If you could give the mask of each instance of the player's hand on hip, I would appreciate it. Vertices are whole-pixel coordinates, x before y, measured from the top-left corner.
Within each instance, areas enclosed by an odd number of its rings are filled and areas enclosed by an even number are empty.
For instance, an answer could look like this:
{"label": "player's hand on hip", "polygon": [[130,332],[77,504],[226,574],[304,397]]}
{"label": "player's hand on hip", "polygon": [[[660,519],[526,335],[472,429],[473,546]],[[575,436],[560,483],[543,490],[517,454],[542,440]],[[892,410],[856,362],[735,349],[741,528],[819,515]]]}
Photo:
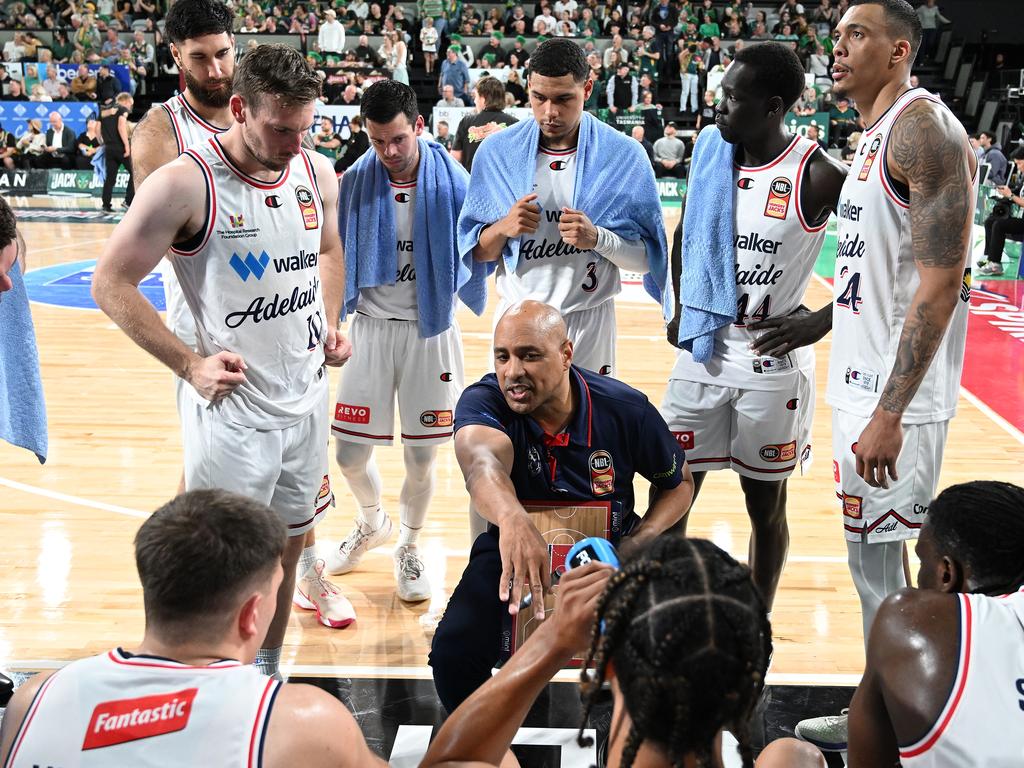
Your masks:
{"label": "player's hand on hip", "polygon": [[328,366],[339,367],[343,366],[352,356],[352,346],[348,339],[336,328],[328,328],[327,337],[324,344],[325,356],[325,361]]}
{"label": "player's hand on hip", "polygon": [[561,217],[558,224],[559,232],[563,241],[581,250],[591,250],[597,246],[598,233],[597,229],[584,212],[563,206]]}
{"label": "player's hand on hip", "polygon": [[888,479],[898,480],[896,465],[903,443],[903,432],[899,417],[885,412],[876,412],[872,417],[858,439],[855,450],[857,474],[871,487],[889,488]]}
{"label": "player's hand on hip", "polygon": [[540,207],[536,202],[537,194],[531,193],[518,200],[503,220],[502,234],[509,238],[517,237],[523,234],[532,234],[536,232],[540,222]]}
{"label": "player's hand on hip", "polygon": [[595,561],[585,566],[567,571],[554,589],[556,597],[555,610],[552,618],[554,641],[568,657],[586,649],[590,642],[592,630],[597,618],[597,606],[610,578],[616,569],[608,564]]}
{"label": "player's hand on hip", "polygon": [[789,315],[784,317],[769,318],[747,324],[748,329],[754,331],[766,331],[752,341],[753,350],[759,355],[781,357],[798,348],[813,344],[821,338],[817,325],[811,317],[812,313],[804,308],[799,308]]}
{"label": "player's hand on hip", "polygon": [[532,593],[532,603],[538,620],[544,620],[544,594],[550,591],[549,557],[547,545],[525,511],[520,514],[504,519],[500,527],[499,549],[502,563],[502,571],[498,587],[499,600],[508,602],[510,615],[517,615],[521,600],[527,591]]}
{"label": "player's hand on hip", "polygon": [[240,385],[247,381],[244,372],[247,367],[241,355],[226,351],[221,352],[200,359],[198,363],[189,369],[186,379],[202,397],[212,402],[217,402],[228,396]]}

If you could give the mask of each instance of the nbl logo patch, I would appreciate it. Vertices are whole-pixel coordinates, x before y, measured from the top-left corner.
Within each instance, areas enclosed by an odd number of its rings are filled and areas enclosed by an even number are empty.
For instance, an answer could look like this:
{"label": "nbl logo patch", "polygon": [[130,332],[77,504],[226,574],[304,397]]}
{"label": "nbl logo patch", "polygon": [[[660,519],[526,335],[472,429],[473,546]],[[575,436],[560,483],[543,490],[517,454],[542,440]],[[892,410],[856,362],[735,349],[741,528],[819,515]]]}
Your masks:
{"label": "nbl logo patch", "polygon": [[882,138],[880,134],[876,134],[871,143],[869,151],[867,156],[858,175],[858,180],[863,181],[867,179],[870,171],[875,161],[877,154],[882,142]]}
{"label": "nbl logo patch", "polygon": [[613,461],[611,455],[607,451],[599,450],[590,455],[589,464],[593,494],[597,496],[613,493],[615,489]]}
{"label": "nbl logo patch", "polygon": [[796,441],[792,441],[784,444],[773,444],[762,446],[759,452],[760,457],[767,462],[778,463],[792,461],[796,459]]}
{"label": "nbl logo patch", "polygon": [[319,226],[319,220],[312,192],[307,188],[303,186],[298,186],[295,192],[304,226],[306,230],[316,230]]}
{"label": "nbl logo patch", "polygon": [[771,182],[769,192],[764,212],[764,216],[778,219],[785,219],[788,212],[793,186],[792,182],[788,178],[782,177],[778,177]]}
{"label": "nbl logo patch", "polygon": [[442,411],[426,411],[420,414],[420,422],[422,426],[430,428],[438,428],[451,427],[453,423],[453,416],[452,411],[448,410]]}

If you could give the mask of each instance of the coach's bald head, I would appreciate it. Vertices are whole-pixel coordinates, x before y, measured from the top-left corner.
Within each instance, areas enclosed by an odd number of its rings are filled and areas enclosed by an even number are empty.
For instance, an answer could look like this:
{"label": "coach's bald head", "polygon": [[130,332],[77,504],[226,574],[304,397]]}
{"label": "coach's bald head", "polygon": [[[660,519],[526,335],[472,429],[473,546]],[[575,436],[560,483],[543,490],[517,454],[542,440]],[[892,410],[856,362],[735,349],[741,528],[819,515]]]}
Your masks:
{"label": "coach's bald head", "polygon": [[509,407],[519,414],[532,413],[553,399],[565,398],[569,389],[569,373],[573,352],[564,320],[556,309],[544,303],[532,300],[526,300],[512,305],[502,316],[497,325],[494,337],[494,358],[496,375]]}

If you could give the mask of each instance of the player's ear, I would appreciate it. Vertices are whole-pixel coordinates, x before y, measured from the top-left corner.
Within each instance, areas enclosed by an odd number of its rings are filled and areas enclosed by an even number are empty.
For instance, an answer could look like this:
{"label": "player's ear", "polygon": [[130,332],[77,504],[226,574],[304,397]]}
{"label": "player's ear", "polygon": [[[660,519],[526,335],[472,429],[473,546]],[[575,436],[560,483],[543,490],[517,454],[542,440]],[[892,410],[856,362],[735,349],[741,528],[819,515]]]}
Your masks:
{"label": "player's ear", "polygon": [[966,587],[966,574],[963,565],[947,555],[942,555],[939,565],[939,576],[937,586],[938,590],[945,593],[952,593],[965,591]]}
{"label": "player's ear", "polygon": [[566,338],[562,345],[561,352],[563,359],[564,368],[567,370],[572,363],[574,351],[572,341]]}
{"label": "player's ear", "polygon": [[766,106],[768,115],[773,116],[785,113],[786,111],[782,98],[778,96],[775,96],[768,99]]}
{"label": "player's ear", "polygon": [[891,51],[890,58],[892,64],[897,65],[909,60],[911,56],[911,44],[908,40],[903,39],[896,40]]}

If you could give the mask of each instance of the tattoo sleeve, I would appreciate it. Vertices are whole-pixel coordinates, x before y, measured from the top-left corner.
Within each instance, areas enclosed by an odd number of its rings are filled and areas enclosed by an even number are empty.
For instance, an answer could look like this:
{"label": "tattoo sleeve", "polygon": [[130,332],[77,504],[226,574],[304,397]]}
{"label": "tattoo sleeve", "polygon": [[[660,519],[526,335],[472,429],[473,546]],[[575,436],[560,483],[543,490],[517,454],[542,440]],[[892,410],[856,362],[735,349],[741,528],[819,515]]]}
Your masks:
{"label": "tattoo sleeve", "polygon": [[925,375],[957,305],[970,233],[973,187],[967,147],[962,130],[945,111],[926,101],[918,101],[906,110],[892,130],[889,147],[889,157],[894,166],[907,180],[910,191],[909,214],[913,252],[920,280],[904,322],[894,364],[880,399],[880,408],[901,415],[913,398]]}

